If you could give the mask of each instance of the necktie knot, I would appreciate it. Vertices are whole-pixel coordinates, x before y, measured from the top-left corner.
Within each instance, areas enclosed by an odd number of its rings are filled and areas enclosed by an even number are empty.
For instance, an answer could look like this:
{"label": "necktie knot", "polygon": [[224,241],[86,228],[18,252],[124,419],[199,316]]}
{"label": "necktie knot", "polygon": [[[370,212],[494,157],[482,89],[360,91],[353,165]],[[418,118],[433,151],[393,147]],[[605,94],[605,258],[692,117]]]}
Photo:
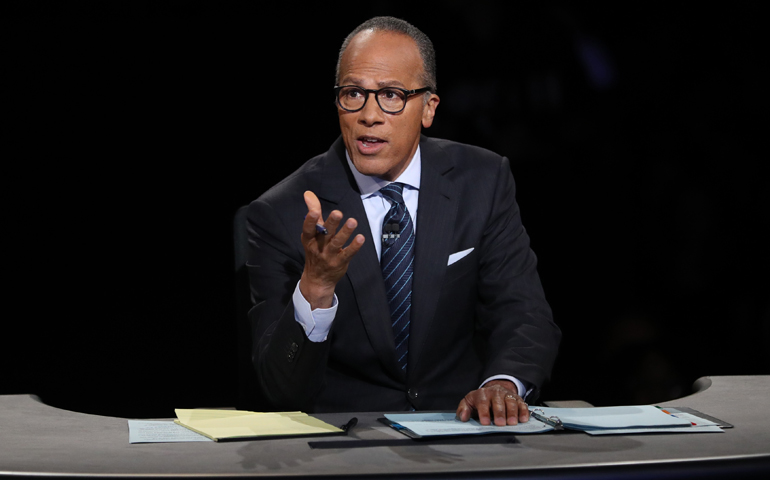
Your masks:
{"label": "necktie knot", "polygon": [[400,205],[404,205],[403,192],[404,183],[398,183],[394,182],[380,189],[380,193],[394,203]]}

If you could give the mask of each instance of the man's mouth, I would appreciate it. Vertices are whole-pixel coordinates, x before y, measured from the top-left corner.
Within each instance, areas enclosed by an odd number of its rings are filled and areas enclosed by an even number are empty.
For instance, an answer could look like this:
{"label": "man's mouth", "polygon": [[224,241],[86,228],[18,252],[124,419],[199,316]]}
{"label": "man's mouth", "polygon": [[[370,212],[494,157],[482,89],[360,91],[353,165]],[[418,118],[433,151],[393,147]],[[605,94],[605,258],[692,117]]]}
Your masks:
{"label": "man's mouth", "polygon": [[386,143],[385,141],[381,139],[376,137],[367,136],[363,136],[358,139],[363,145],[366,148],[379,145]]}
{"label": "man's mouth", "polygon": [[388,142],[380,138],[371,136],[361,136],[357,138],[358,150],[360,154],[365,155],[376,155],[384,149]]}

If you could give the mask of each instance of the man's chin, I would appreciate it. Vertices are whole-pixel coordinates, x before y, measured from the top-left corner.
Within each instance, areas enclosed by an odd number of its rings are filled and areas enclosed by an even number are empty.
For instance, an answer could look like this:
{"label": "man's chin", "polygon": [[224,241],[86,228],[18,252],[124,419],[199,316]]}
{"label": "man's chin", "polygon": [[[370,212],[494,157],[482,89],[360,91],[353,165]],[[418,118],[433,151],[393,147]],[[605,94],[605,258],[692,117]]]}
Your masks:
{"label": "man's chin", "polygon": [[383,161],[372,158],[360,158],[352,162],[360,174],[368,176],[382,177],[386,176],[388,169]]}

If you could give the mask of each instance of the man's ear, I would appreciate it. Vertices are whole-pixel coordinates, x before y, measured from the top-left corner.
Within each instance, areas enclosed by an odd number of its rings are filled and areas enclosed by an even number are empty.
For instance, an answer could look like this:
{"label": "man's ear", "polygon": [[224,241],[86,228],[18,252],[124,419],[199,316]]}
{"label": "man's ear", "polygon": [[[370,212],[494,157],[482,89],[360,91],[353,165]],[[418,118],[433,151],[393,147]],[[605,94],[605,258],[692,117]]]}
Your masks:
{"label": "man's ear", "polygon": [[441,99],[436,94],[431,94],[429,98],[423,107],[422,124],[423,128],[428,128],[432,125],[434,117],[435,117],[436,109]]}

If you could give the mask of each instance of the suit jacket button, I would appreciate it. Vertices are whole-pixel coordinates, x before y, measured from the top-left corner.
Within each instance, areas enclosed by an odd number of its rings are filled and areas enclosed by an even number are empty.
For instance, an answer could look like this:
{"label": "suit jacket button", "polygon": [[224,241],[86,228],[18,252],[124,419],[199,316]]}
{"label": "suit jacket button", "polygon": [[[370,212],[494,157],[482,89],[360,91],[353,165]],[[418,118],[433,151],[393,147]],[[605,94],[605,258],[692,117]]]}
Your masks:
{"label": "suit jacket button", "polygon": [[413,400],[417,398],[418,396],[418,392],[416,389],[410,388],[407,393],[410,399],[411,398]]}
{"label": "suit jacket button", "polygon": [[293,352],[289,352],[287,356],[289,362],[292,362],[295,356]]}
{"label": "suit jacket button", "polygon": [[291,346],[290,347],[291,352],[292,352],[296,353],[298,350],[298,345],[296,342],[292,342]]}

